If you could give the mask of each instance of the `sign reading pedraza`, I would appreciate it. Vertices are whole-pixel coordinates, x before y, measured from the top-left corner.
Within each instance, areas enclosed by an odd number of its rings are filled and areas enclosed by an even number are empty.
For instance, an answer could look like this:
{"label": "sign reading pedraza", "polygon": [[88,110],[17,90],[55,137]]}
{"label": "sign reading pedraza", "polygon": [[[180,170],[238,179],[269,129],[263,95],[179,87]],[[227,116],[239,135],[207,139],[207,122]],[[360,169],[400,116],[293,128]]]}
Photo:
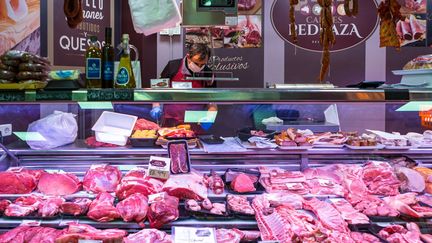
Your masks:
{"label": "sign reading pedraza", "polygon": [[[271,21],[274,28],[278,35],[284,40],[300,48],[311,51],[321,51],[322,48],[319,42],[320,30],[320,16],[321,8],[316,0],[300,0],[298,5],[295,7],[296,29],[298,36],[298,44],[293,44],[290,36],[289,19],[290,0],[275,0],[271,9]],[[332,11],[334,18],[334,24],[333,31],[336,37],[336,44],[330,51],[342,51],[356,46],[365,41],[372,35],[379,24],[379,19],[377,13],[377,3],[373,0],[359,0],[359,14],[355,17],[347,17],[344,10],[344,0],[334,0],[334,5]]]}
{"label": "sign reading pedraza", "polygon": [[54,1],[47,1],[53,6],[53,39],[51,42],[52,49],[49,51],[49,55],[53,62],[54,66],[60,66],[83,67],[85,62],[84,59],[85,53],[90,41],[90,36],[96,36],[100,47],[104,44],[105,34],[105,27],[112,26],[113,21],[112,20],[111,11],[114,5],[112,0],[82,0],[83,13],[84,19],[82,23],[75,29],[68,28],[65,15],[63,13],[63,1],[56,0]]}

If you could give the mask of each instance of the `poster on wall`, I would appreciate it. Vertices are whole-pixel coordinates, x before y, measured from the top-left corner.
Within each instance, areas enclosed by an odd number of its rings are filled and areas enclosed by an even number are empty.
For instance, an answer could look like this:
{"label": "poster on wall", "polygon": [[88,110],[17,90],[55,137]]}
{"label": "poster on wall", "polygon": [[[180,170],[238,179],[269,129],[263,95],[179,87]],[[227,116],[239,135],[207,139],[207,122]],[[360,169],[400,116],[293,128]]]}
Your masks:
{"label": "poster on wall", "polygon": [[10,1],[4,0],[0,2],[0,55],[11,49],[26,51],[36,54],[40,53],[40,0],[18,0]]}
{"label": "poster on wall", "polygon": [[425,47],[430,40],[428,41],[431,37],[428,36],[427,25],[427,0],[398,0],[401,6],[401,15],[406,18],[397,22],[396,30],[402,47]]}
{"label": "poster on wall", "polygon": [[213,49],[213,56],[209,61],[209,66],[214,72],[216,77],[229,77],[238,78],[240,81],[217,81],[217,87],[221,88],[242,87],[250,87],[261,88],[265,85],[263,81],[264,51],[263,44],[264,40],[263,21],[263,14],[264,0],[238,0],[238,26],[224,26],[204,28],[203,27],[185,28],[185,46],[186,48],[193,43],[201,43],[206,44]]}
{"label": "poster on wall", "polygon": [[48,44],[48,56],[55,67],[84,67],[85,59],[85,52],[90,42],[90,36],[96,36],[98,40],[97,42],[100,47],[105,43],[105,27],[113,27],[113,34],[112,38],[114,41],[114,14],[115,4],[114,0],[82,0],[83,15],[84,19],[75,29],[71,29],[67,24],[67,20],[63,12],[63,1],[47,0],[48,18],[47,22]]}

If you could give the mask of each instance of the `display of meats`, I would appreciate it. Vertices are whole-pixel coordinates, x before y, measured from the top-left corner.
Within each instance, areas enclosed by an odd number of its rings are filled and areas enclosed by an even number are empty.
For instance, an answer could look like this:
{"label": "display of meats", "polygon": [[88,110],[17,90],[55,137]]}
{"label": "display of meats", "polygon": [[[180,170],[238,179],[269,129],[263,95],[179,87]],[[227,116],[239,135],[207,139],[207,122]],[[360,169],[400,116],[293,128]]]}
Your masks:
{"label": "display of meats", "polygon": [[421,174],[423,178],[425,183],[425,192],[431,194],[432,192],[432,169],[427,168],[423,167],[416,167],[413,169]]}
{"label": "display of meats", "polygon": [[98,195],[95,200],[93,200],[89,207],[89,209],[87,215],[89,218],[99,222],[105,222],[112,221],[121,217],[118,211],[114,206],[114,202],[115,198],[110,194],[105,192],[99,194]]}
{"label": "display of meats", "polygon": [[230,184],[232,190],[236,192],[242,193],[255,192],[256,190],[253,179],[252,180],[250,176],[243,173],[240,173],[234,177]]}
{"label": "display of meats", "polygon": [[216,241],[219,243],[240,243],[242,238],[242,235],[239,233],[233,230],[225,229],[220,229],[216,230]]}
{"label": "display of meats", "polygon": [[77,216],[86,215],[88,211],[90,205],[92,201],[90,199],[86,198],[76,198],[71,201],[67,202],[63,202],[60,207],[60,211],[62,214],[69,215]]}
{"label": "display of meats", "polygon": [[92,148],[105,147],[118,147],[118,145],[116,145],[108,143],[100,142],[96,141],[96,137],[94,136],[90,136],[92,137],[88,137],[85,141],[86,145]]}
{"label": "display of meats", "polygon": [[176,197],[168,195],[164,192],[157,201],[153,202],[149,202],[150,204],[147,215],[151,228],[156,228],[156,229],[160,228],[164,225],[173,221],[177,220],[179,216],[179,199]]}
{"label": "display of meats", "polygon": [[189,155],[188,146],[186,141],[174,141],[176,142],[172,142],[168,143],[168,150],[169,156],[171,160],[171,164],[170,169],[172,174],[180,174],[189,173],[191,169],[190,168],[190,160]]}
{"label": "display of meats", "polygon": [[177,197],[181,199],[187,199],[202,200],[207,198],[207,193],[208,189],[206,186],[203,176],[199,175],[196,173],[192,173],[188,174],[171,175],[169,179],[165,183],[162,190],[168,193],[169,195]]}
{"label": "display of meats", "polygon": [[11,203],[11,201],[6,199],[2,199],[4,200],[0,200],[0,214],[3,214],[6,209]]}
{"label": "display of meats", "polygon": [[355,209],[368,216],[376,216],[391,217],[395,217],[399,215],[399,212],[395,209],[391,207],[384,201],[376,196],[370,195],[355,196],[352,194],[347,197],[348,201],[353,205]]}
{"label": "display of meats", "polygon": [[120,171],[117,167],[104,164],[98,165],[92,165],[85,175],[83,180],[83,184],[84,190],[91,192],[97,193],[102,192],[114,192],[117,186],[120,182],[122,175]]}
{"label": "display of meats", "polygon": [[131,234],[124,238],[124,243],[172,243],[171,236],[162,231],[161,231],[154,229],[144,229],[134,234]]}
{"label": "display of meats", "polygon": [[213,203],[208,199],[203,200],[205,201],[199,202],[193,199],[189,199],[185,201],[185,206],[186,210],[192,211],[195,212],[200,212],[217,215],[224,215],[227,213],[226,206],[224,203]]}
{"label": "display of meats", "polygon": [[368,188],[369,193],[377,195],[386,196],[393,196],[399,194],[400,181],[397,178],[392,167],[388,163],[384,162],[367,162],[363,169],[363,175],[362,179]]}
{"label": "display of meats", "polygon": [[423,192],[426,188],[426,184],[423,178],[422,174],[412,169],[404,167],[397,167],[395,170],[398,178],[401,183],[401,184],[400,188],[402,192],[415,192],[419,193]]}
{"label": "display of meats", "polygon": [[116,195],[119,200],[122,200],[133,194],[138,193],[142,194],[142,195],[146,196],[160,192],[161,192],[164,184],[163,182],[157,179],[147,176],[146,170],[142,168],[135,168],[128,172],[122,179],[116,190]]}
{"label": "display of meats", "polygon": [[303,201],[304,208],[313,212],[324,226],[330,230],[334,230],[340,232],[348,232],[348,226],[341,214],[330,204],[315,198]]}
{"label": "display of meats", "polygon": [[312,145],[308,140],[307,136],[306,136],[298,131],[298,130],[293,128],[289,128],[278,135],[275,135],[275,139],[276,143],[277,144],[282,147],[288,147],[307,146],[312,146]]}
{"label": "display of meats", "polygon": [[389,206],[398,211],[402,214],[415,218],[417,218],[432,217],[432,208],[418,205],[417,193],[404,193],[406,194],[401,194],[396,196],[388,197],[387,197],[383,199]]}
{"label": "display of meats", "polygon": [[378,243],[382,242],[378,238],[373,235],[368,233],[353,232],[352,231],[350,235],[352,240],[356,243]]}
{"label": "display of meats", "polygon": [[42,172],[40,171],[33,171],[20,167],[18,168],[13,168],[6,171],[0,172],[0,178],[2,178],[0,181],[0,194],[24,194],[31,193],[36,187],[39,179]]}
{"label": "display of meats", "polygon": [[421,243],[420,236],[421,235],[420,231],[418,227],[415,223],[407,223],[406,228],[401,225],[393,225],[386,227],[379,232],[378,235],[382,238],[388,242],[393,243]]}
{"label": "display of meats", "polygon": [[224,192],[225,184],[221,177],[213,170],[212,170],[210,174],[211,175],[204,175],[204,178],[207,186],[214,194],[218,195],[223,193]]}
{"label": "display of meats", "polygon": [[125,199],[117,204],[116,207],[117,210],[125,222],[129,222],[133,221],[136,222],[141,225],[144,225],[144,221],[146,217],[148,209],[148,204],[147,197],[139,193],[137,193],[129,196]]}
{"label": "display of meats", "polygon": [[331,146],[344,145],[348,138],[346,135],[339,133],[333,133],[327,132],[327,133],[311,135],[307,137],[308,142],[315,146]]}
{"label": "display of meats", "polygon": [[58,196],[63,196],[73,194],[77,192],[81,189],[81,183],[76,175],[69,173],[62,172],[56,173],[51,173],[43,172],[39,180],[37,188],[42,193],[47,195]]}

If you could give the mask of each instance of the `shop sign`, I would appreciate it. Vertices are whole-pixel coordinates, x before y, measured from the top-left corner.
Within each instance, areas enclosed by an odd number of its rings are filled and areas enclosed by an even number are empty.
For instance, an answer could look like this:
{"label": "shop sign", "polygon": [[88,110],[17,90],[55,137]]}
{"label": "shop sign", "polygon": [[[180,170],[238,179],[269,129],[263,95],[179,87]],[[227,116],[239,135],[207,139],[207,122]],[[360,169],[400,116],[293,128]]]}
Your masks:
{"label": "shop sign", "polygon": [[[295,7],[296,29],[298,36],[298,41],[296,45],[292,41],[289,24],[290,0],[275,0],[271,9],[271,18],[272,26],[280,37],[286,41],[300,48],[311,51],[321,51],[322,47],[319,42],[320,32],[320,16],[321,8],[316,0],[300,0],[298,5]],[[355,17],[347,17],[344,10],[344,0],[335,0],[332,9],[334,20],[334,26],[333,30],[336,37],[336,44],[332,47],[332,51],[342,51],[356,46],[367,40],[375,31],[379,24],[379,19],[377,13],[377,3],[373,0],[359,0],[359,14]]]}
{"label": "shop sign", "polygon": [[63,7],[64,1],[47,0],[48,13],[48,32],[53,34],[48,35],[48,55],[54,66],[69,67],[85,67],[85,53],[90,41],[90,36],[97,36],[100,48],[104,44],[105,38],[105,27],[114,27],[114,0],[82,0],[83,20],[76,29],[72,29],[68,27],[67,20],[63,11]]}

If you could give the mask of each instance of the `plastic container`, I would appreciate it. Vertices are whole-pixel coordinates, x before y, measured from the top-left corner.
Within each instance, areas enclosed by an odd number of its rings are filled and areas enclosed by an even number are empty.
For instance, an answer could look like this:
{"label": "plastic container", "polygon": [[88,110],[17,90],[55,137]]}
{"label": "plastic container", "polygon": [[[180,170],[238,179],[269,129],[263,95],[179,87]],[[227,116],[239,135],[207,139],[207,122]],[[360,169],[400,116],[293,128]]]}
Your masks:
{"label": "plastic container", "polygon": [[155,138],[130,138],[131,146],[134,147],[154,147],[156,146],[155,143],[157,139]]}
{"label": "plastic container", "polygon": [[121,146],[126,146],[128,139],[131,135],[136,122],[138,117],[114,112],[104,111],[92,128],[93,131],[95,131],[96,140],[99,142],[109,143]]}

